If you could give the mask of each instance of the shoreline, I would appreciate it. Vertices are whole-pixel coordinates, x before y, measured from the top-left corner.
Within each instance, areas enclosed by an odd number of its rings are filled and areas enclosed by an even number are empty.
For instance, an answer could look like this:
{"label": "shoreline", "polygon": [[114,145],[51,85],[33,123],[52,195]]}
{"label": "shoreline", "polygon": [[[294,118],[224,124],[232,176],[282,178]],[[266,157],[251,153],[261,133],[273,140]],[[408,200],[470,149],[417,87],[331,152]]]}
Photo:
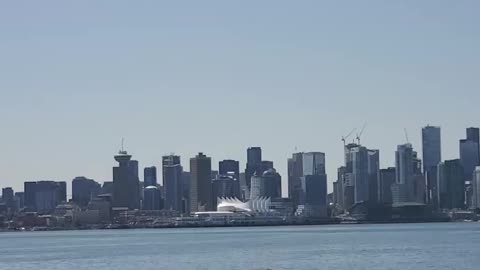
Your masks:
{"label": "shoreline", "polygon": [[286,226],[284,227],[293,226],[312,226],[335,225],[341,226],[346,225],[372,225],[379,224],[377,225],[386,224],[417,224],[440,223],[478,223],[479,221],[456,220],[458,221],[435,219],[425,219],[421,220],[412,220],[390,221],[367,221],[345,222],[314,222],[292,223],[262,224],[216,224],[188,225],[176,226],[172,225],[168,226],[135,226],[129,225],[113,224],[102,226],[92,226],[83,228],[75,227],[72,228],[48,227],[18,228],[12,229],[1,229],[0,233],[13,232],[32,232],[55,231],[75,231],[98,230],[125,230],[148,229],[154,230],[159,229],[177,229],[200,228],[228,228],[239,227],[243,228],[250,227],[275,227]]}

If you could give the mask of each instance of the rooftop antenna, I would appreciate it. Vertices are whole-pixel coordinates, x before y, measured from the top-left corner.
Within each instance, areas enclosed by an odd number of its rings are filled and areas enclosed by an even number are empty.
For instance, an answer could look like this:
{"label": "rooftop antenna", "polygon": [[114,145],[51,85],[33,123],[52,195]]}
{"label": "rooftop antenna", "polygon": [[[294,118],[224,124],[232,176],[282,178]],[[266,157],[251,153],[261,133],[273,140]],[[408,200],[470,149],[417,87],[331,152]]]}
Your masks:
{"label": "rooftop antenna", "polygon": [[122,136],[121,143],[121,150],[118,152],[123,155],[127,154],[127,151],[124,150],[124,140],[125,140]]}
{"label": "rooftop antenna", "polygon": [[356,129],[357,128],[353,128],[346,136],[342,136],[342,139],[341,139],[344,145],[345,148],[346,143],[346,139],[348,139],[353,133]]}
{"label": "rooftop antenna", "polygon": [[408,133],[406,128],[404,128],[404,131],[407,144],[408,143],[410,143],[409,140]]}
{"label": "rooftop antenna", "polygon": [[365,121],[364,125],[363,125],[361,130],[360,133],[357,133],[356,138],[359,146],[360,144],[361,146],[360,142],[361,135],[362,135],[366,127],[367,123]]}

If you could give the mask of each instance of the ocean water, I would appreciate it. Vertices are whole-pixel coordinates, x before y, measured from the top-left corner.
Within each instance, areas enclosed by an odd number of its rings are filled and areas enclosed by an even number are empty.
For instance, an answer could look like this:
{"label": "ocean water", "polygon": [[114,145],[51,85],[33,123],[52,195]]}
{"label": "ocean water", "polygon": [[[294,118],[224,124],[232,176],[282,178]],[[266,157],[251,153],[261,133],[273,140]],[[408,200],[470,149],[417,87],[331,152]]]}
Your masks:
{"label": "ocean water", "polygon": [[0,233],[0,269],[18,270],[40,269],[44,270],[67,269],[71,270],[94,269],[110,270],[209,269],[256,269],[260,270],[293,269],[300,270],[315,269],[364,270],[381,269],[404,270],[445,269],[480,270],[480,223],[445,223],[437,224],[346,225],[270,227],[177,229],[77,231]]}

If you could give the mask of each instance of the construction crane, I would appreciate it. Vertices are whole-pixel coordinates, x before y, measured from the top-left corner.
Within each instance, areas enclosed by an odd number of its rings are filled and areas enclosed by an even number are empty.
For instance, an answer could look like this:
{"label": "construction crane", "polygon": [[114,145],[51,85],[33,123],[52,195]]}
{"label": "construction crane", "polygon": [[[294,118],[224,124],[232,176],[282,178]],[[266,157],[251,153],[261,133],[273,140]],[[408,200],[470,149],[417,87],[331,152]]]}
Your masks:
{"label": "construction crane", "polygon": [[409,140],[408,133],[406,128],[404,128],[404,131],[407,144],[408,143],[410,143]]}
{"label": "construction crane", "polygon": [[360,142],[361,135],[362,135],[366,127],[367,123],[363,123],[365,124],[363,125],[361,130],[358,134],[357,132],[356,138],[359,146],[360,144],[361,146]]}
{"label": "construction crane", "polygon": [[346,139],[347,139],[352,135],[355,130],[356,132],[356,128],[354,128],[351,130],[352,131],[347,134],[349,135],[344,136],[343,135],[341,140],[343,141],[344,146],[345,148],[346,143]]}

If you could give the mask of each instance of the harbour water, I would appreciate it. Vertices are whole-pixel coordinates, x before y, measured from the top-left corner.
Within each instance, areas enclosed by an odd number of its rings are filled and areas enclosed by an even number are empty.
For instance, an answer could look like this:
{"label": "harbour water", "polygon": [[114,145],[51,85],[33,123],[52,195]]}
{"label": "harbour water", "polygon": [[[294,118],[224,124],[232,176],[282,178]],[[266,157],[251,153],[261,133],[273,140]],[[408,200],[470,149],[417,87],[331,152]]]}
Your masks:
{"label": "harbour water", "polygon": [[0,233],[0,269],[17,270],[39,269],[43,270],[98,269],[107,270],[212,269],[216,270],[237,269],[254,269],[263,270],[288,269],[305,270],[309,269],[370,270],[381,269],[402,270],[447,269],[476,270],[480,269],[480,223],[464,223],[363,225],[299,226],[281,227],[206,228],[184,229],[120,230],[33,232]]}

